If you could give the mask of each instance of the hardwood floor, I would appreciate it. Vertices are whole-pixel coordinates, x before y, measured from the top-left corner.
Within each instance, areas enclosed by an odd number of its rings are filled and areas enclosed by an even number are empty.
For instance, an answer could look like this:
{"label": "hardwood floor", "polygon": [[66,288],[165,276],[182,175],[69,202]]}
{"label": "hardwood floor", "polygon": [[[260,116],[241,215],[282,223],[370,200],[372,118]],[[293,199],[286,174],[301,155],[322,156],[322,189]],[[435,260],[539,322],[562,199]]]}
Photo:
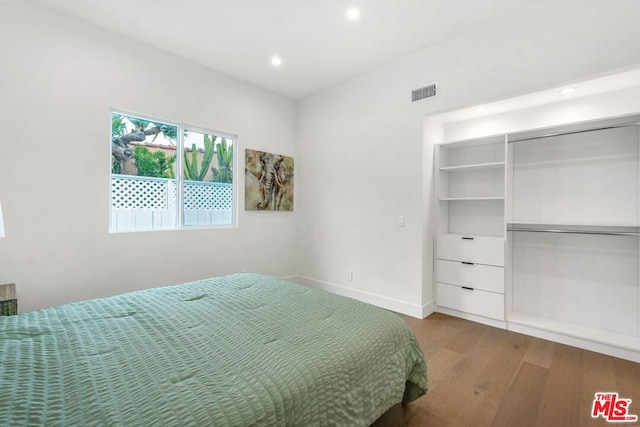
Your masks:
{"label": "hardwood floor", "polygon": [[[427,395],[404,407],[404,417],[408,426],[594,426],[615,425],[602,418],[592,419],[591,412],[595,392],[618,392],[620,398],[632,399],[628,413],[640,416],[640,364],[520,334],[499,329],[441,314],[435,313],[423,320],[404,317],[415,333],[425,353],[428,368],[429,388]],[[639,422],[618,424],[638,427]]]}

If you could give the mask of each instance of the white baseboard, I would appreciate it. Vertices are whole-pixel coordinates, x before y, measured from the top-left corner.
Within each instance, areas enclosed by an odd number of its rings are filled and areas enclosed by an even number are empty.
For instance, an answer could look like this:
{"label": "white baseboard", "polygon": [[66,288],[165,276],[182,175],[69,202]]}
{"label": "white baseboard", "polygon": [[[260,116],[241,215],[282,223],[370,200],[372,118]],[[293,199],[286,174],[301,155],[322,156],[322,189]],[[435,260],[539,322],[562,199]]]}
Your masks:
{"label": "white baseboard", "polygon": [[493,319],[468,313],[463,312],[456,310],[451,309],[444,307],[438,306],[436,310],[439,313],[441,313],[471,321],[502,329],[506,329],[506,322]]}
{"label": "white baseboard", "polygon": [[435,301],[430,301],[430,302],[422,306],[422,315],[420,318],[424,319],[430,315],[435,312]]}
{"label": "white baseboard", "polygon": [[512,322],[508,322],[507,330],[528,335],[591,351],[635,362],[640,364],[640,352],[635,350],[618,347],[614,345],[605,344],[560,333],[545,330],[538,328]]}
{"label": "white baseboard", "polygon": [[495,327],[563,344],[635,362],[640,364],[640,351],[632,349],[596,341],[571,335],[566,333],[556,332],[539,327],[527,325],[520,322],[508,321],[500,321],[483,317],[438,306],[436,310],[437,312],[457,317]]}
{"label": "white baseboard", "polygon": [[302,276],[292,276],[282,279],[297,283],[306,286],[327,291],[336,294],[364,302],[395,312],[421,319],[426,317],[434,311],[434,306],[433,302],[427,304],[423,306],[411,304],[406,302],[367,292],[359,290],[348,288],[331,283],[317,280]]}

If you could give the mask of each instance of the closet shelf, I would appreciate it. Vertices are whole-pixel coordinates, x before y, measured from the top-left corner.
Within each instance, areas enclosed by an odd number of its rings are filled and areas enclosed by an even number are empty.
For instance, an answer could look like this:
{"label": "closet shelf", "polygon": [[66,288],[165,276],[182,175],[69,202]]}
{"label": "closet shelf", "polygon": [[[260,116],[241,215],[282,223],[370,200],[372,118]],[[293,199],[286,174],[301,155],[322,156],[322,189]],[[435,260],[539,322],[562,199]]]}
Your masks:
{"label": "closet shelf", "polygon": [[501,235],[493,234],[471,233],[464,234],[456,233],[439,233],[436,237],[441,237],[457,239],[463,239],[471,237],[474,238],[479,238],[489,240],[494,240],[505,241],[504,237]]}
{"label": "closet shelf", "polygon": [[503,196],[489,196],[487,197],[439,197],[440,202],[441,201],[474,201],[495,200],[503,200],[506,198]]}
{"label": "closet shelf", "polygon": [[440,167],[440,171],[449,172],[460,172],[481,170],[496,169],[502,168],[505,166],[505,162],[503,161],[501,162],[496,162],[476,164],[461,165],[451,166],[446,166]]}

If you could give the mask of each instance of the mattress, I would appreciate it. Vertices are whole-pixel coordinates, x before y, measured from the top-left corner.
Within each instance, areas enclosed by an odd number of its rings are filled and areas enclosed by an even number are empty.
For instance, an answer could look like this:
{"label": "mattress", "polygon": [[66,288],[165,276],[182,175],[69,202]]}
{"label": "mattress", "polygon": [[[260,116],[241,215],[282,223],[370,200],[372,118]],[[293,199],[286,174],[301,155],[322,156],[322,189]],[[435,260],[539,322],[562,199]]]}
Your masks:
{"label": "mattress", "polygon": [[238,426],[261,425],[369,425],[392,406],[400,402],[408,403],[427,392],[426,367],[422,351],[407,323],[393,313],[354,300],[266,276],[254,274],[238,274],[59,306],[0,319],[0,425],[75,425],[82,426],[187,425]]}

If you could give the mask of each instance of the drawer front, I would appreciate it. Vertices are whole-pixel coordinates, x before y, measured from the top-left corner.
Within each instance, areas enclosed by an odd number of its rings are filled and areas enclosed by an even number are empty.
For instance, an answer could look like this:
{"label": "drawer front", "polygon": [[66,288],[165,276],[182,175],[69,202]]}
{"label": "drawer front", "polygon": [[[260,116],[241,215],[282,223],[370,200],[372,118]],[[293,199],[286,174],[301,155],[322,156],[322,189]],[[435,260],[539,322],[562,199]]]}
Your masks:
{"label": "drawer front", "polygon": [[504,268],[488,265],[468,263],[457,261],[439,260],[436,266],[436,281],[443,283],[468,287],[499,293],[504,293]]}
{"label": "drawer front", "polygon": [[494,319],[504,321],[504,295],[480,290],[468,290],[459,286],[437,283],[436,288],[437,305],[448,308],[460,311]]}
{"label": "drawer front", "polygon": [[504,266],[504,239],[498,238],[494,238],[452,235],[442,235],[437,237],[437,257],[441,259],[460,261],[499,266]]}

